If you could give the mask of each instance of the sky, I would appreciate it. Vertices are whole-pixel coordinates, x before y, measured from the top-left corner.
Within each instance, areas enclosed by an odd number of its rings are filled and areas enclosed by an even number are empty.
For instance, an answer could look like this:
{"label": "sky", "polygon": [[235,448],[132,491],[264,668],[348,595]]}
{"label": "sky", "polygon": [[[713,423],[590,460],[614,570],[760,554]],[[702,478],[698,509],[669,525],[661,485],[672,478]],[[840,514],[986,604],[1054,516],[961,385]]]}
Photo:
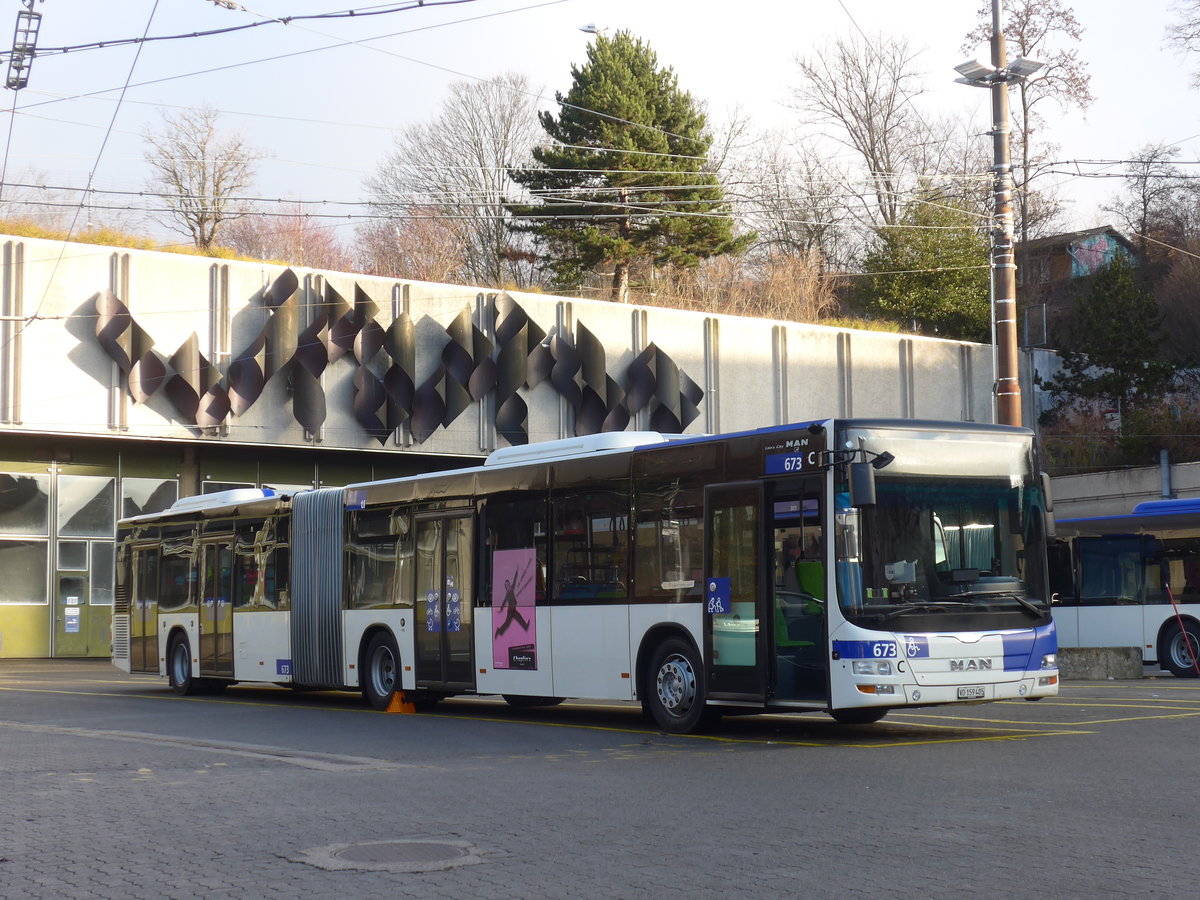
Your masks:
{"label": "sky", "polygon": [[[787,100],[798,80],[794,60],[838,36],[902,36],[919,49],[926,90],[915,102],[927,113],[966,112],[986,132],[991,114],[987,92],[955,84],[953,66],[972,56],[987,60],[986,45],[963,52],[964,35],[976,25],[979,0],[742,0],[736,3],[689,0],[465,0],[384,15],[267,24],[237,33],[41,55],[34,61],[25,90],[7,92],[0,105],[6,149],[3,173],[6,186],[36,175],[37,183],[122,191],[142,190],[148,176],[141,133],[160,124],[162,112],[208,105],[220,111],[222,125],[267,153],[255,183],[256,196],[329,202],[324,208],[337,213],[364,196],[363,181],[389,152],[395,130],[436,115],[449,83],[514,71],[526,74],[541,93],[540,108],[553,109],[554,92],[569,89],[571,64],[583,61],[590,36],[580,26],[626,29],[645,40],[719,125],[739,106],[755,129],[792,127],[798,121]],[[1165,27],[1175,18],[1172,0],[1145,0],[1135,6],[1115,0],[1072,3],[1086,30],[1077,50],[1088,65],[1095,102],[1085,114],[1050,107],[1040,139],[1054,142],[1057,160],[1122,160],[1151,142],[1179,143],[1181,163],[1200,157],[1200,89],[1191,87],[1190,71],[1200,68],[1200,53],[1187,58],[1164,46]],[[276,17],[407,5],[401,0],[245,0],[225,9],[211,0],[36,0],[42,18],[38,49],[244,25]],[[1113,218],[1099,208],[1120,186],[1115,180],[1055,175],[1067,205],[1067,228],[1093,227]],[[0,0],[0,30],[16,20],[21,0]],[[352,238],[352,221],[332,219],[344,240]]]}

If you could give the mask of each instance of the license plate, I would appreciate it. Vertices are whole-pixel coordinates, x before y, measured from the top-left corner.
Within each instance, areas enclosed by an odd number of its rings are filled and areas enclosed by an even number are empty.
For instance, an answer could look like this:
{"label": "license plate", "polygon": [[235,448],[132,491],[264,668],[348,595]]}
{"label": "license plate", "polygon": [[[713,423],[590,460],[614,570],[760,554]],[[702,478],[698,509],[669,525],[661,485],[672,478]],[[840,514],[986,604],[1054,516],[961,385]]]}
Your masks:
{"label": "license plate", "polygon": [[981,699],[985,699],[985,688],[982,686],[966,686],[957,688],[957,698],[961,700]]}

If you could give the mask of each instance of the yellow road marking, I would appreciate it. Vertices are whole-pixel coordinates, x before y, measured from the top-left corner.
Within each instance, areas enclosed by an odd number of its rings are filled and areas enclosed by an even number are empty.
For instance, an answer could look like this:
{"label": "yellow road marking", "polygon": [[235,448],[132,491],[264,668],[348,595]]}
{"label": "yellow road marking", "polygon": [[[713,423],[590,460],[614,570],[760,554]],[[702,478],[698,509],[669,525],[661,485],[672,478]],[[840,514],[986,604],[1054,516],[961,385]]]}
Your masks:
{"label": "yellow road marking", "polygon": [[[684,735],[666,734],[658,730],[489,716],[467,716],[443,711],[415,714],[424,717],[501,724],[516,724],[668,738],[731,745],[777,746],[814,748],[839,747],[879,748],[1008,740],[1022,740],[1032,737],[1065,736],[1092,733],[1078,730],[1062,730],[1063,723],[1012,723],[1026,727],[1006,729],[921,722],[904,722],[912,727],[972,730],[1003,730],[1016,733],[937,738],[903,741],[889,740],[886,731],[870,742],[838,740],[795,740],[780,736],[745,737],[703,734]],[[78,696],[167,700],[300,710],[311,709],[352,713],[375,714],[372,709],[335,706],[313,707],[259,700],[238,700],[227,697],[187,697],[165,692],[158,694],[134,693],[122,694],[72,690],[20,687],[0,685],[0,691]],[[760,717],[796,724],[798,719],[776,714]],[[639,710],[629,707],[605,706],[600,708],[637,714]],[[1056,727],[1055,731],[1037,731],[1026,726],[1040,725]],[[821,721],[819,728],[838,728],[837,723]],[[896,714],[917,718],[922,716],[897,710]],[[995,720],[973,718],[968,720],[998,724]],[[1094,723],[1071,723],[1071,729]],[[576,709],[596,708],[579,704]],[[1200,711],[1179,716],[1200,715]]]}

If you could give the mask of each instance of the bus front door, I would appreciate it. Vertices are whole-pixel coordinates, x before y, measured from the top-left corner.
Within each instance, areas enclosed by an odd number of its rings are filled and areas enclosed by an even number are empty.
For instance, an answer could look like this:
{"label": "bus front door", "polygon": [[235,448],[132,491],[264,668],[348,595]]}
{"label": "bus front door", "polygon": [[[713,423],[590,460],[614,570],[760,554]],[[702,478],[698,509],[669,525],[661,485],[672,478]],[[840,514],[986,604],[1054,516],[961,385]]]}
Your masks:
{"label": "bus front door", "polygon": [[760,483],[747,482],[728,485],[710,486],[705,489],[705,562],[706,588],[704,623],[707,693],[710,698],[764,702],[766,690],[765,601],[766,596],[763,531],[763,491]]}
{"label": "bus front door", "polygon": [[230,543],[214,543],[202,544],[201,569],[202,589],[199,616],[199,658],[201,675],[233,677],[234,671],[232,613],[232,551]]}
{"label": "bus front door", "polygon": [[417,519],[416,571],[417,587],[415,616],[416,638],[416,680],[418,688],[436,690],[460,690],[474,688],[473,631],[472,603],[473,593],[472,519],[470,515],[443,515]]}

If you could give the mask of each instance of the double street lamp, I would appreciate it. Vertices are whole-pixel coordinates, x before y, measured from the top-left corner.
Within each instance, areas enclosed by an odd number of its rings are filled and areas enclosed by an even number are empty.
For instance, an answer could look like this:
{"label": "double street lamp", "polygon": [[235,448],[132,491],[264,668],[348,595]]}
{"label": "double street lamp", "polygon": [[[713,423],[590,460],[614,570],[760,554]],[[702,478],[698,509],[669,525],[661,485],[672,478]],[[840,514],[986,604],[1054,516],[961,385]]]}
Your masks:
{"label": "double street lamp", "polygon": [[955,82],[991,89],[992,93],[993,126],[990,132],[993,138],[993,219],[990,231],[994,337],[996,360],[996,419],[999,424],[1022,425],[1022,416],[1016,314],[1016,269],[1014,247],[1013,192],[1010,147],[1010,124],[1008,84],[1022,81],[1042,67],[1043,63],[1022,57],[1008,64],[1001,22],[1001,0],[992,0],[993,34],[991,41],[991,66],[973,59],[954,67],[961,75]]}

